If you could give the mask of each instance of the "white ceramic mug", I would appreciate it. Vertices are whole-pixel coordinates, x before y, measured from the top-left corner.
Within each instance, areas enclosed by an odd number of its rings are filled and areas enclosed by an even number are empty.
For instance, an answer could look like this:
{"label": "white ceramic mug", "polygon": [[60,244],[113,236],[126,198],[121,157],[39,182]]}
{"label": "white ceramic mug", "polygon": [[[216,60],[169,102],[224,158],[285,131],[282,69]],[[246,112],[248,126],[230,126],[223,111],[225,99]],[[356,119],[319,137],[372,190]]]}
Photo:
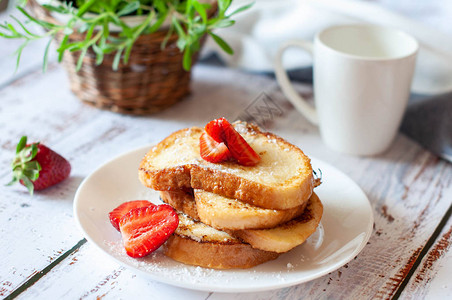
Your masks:
{"label": "white ceramic mug", "polygon": [[[417,40],[400,31],[372,25],[342,25],[328,28],[317,34],[313,43],[306,41],[296,40],[287,42],[278,52],[275,64],[275,74],[284,94],[301,113],[311,122],[319,125],[321,136],[325,143],[334,150],[354,155],[374,155],[382,152],[389,147],[398,130],[408,101],[418,47]],[[308,104],[294,89],[282,64],[283,53],[289,48],[294,46],[304,49],[313,55],[313,62],[315,107]]]}

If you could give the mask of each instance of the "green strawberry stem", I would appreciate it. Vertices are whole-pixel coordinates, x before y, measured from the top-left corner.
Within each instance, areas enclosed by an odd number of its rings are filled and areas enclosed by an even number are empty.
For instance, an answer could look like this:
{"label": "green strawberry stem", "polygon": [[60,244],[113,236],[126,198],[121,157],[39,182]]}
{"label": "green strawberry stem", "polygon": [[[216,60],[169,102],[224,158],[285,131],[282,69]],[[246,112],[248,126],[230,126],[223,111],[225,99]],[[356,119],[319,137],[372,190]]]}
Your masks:
{"label": "green strawberry stem", "polygon": [[41,166],[36,160],[32,160],[36,157],[38,150],[38,143],[34,143],[30,145],[27,145],[27,137],[23,136],[20,140],[17,146],[15,156],[12,162],[13,178],[7,185],[12,185],[18,182],[22,182],[22,184],[26,186],[31,196],[33,194],[34,188],[33,181],[37,180],[39,176],[39,171],[41,170]]}

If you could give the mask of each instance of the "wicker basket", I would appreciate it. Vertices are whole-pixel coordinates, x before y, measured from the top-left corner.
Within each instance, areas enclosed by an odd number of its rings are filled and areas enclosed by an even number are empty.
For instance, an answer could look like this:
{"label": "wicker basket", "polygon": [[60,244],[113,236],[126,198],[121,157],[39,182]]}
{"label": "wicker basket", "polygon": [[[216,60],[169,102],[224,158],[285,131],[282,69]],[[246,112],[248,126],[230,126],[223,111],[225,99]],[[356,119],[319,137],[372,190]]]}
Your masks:
{"label": "wicker basket", "polygon": [[[179,101],[190,93],[190,81],[191,73],[184,70],[182,65],[183,55],[176,45],[177,35],[172,35],[167,42],[166,47],[162,49],[161,44],[167,34],[167,30],[145,35],[141,35],[136,41],[132,49],[128,64],[123,64],[121,60],[117,71],[112,70],[114,54],[105,55],[102,65],[96,65],[96,57],[94,51],[89,51],[84,58],[82,68],[77,73],[76,66],[79,55],[77,52],[65,53],[63,63],[69,75],[71,89],[76,96],[83,101],[96,107],[120,113],[139,115],[151,114],[169,107]],[[34,14],[41,19],[56,23],[57,21],[40,5],[34,0],[30,0],[29,4]],[[69,38],[74,41],[84,40],[86,36],[75,32]],[[216,10],[216,3],[210,13],[214,14]],[[61,41],[62,35],[56,37],[57,42]],[[193,64],[197,59],[197,54],[193,58]]]}

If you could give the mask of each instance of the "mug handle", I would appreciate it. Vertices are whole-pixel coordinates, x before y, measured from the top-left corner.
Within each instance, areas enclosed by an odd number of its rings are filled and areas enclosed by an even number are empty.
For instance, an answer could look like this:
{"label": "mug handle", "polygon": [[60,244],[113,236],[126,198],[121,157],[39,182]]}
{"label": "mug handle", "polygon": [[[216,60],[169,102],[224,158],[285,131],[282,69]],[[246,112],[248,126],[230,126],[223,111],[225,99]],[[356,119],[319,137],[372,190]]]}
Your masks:
{"label": "mug handle", "polygon": [[304,98],[299,95],[290,82],[288,75],[282,64],[282,57],[284,53],[288,48],[293,47],[298,47],[303,49],[313,55],[313,45],[311,42],[298,40],[291,40],[283,44],[276,55],[275,68],[275,72],[276,78],[284,94],[300,113],[302,113],[312,124],[318,125],[318,118],[316,109],[308,103]]}

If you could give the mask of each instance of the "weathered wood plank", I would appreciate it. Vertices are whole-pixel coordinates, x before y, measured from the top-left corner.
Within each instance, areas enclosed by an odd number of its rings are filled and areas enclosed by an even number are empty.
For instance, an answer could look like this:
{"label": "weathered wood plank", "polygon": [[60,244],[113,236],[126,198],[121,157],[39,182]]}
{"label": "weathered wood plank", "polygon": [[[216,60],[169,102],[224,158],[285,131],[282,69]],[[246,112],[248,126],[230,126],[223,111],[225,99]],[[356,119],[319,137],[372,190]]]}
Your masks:
{"label": "weathered wood plank", "polygon": [[401,294],[401,298],[408,299],[452,299],[452,285],[450,276],[452,267],[452,255],[450,251],[452,243],[452,218],[449,220],[428,252],[421,261],[419,266],[411,278],[406,287]]}
{"label": "weathered wood plank", "polygon": [[[82,178],[73,175],[69,180],[56,187],[41,193],[36,193],[32,199],[24,190],[18,187],[3,187],[1,191],[0,226],[2,233],[2,243],[0,247],[0,265],[0,282],[3,289],[0,295],[5,296],[22,283],[41,270],[80,240],[82,236],[72,224],[72,198],[75,191]],[[9,165],[13,155],[15,144],[22,134],[27,134],[34,139],[41,139],[53,145],[56,151],[66,153],[64,149],[59,148],[56,141],[64,136],[65,132],[57,132],[56,127],[64,128],[66,115],[58,108],[58,104],[71,112],[72,107],[71,103],[78,105],[76,101],[65,103],[59,100],[56,105],[47,92],[55,89],[51,82],[58,82],[57,78],[61,77],[58,70],[51,70],[45,77],[35,74],[31,75],[0,91],[0,96],[2,103],[0,110],[0,129],[3,133],[0,138],[0,144],[3,149],[0,153],[1,179],[2,185],[6,184],[10,179]],[[50,118],[45,112],[53,109],[57,117]],[[58,84],[64,88],[64,80]],[[44,79],[50,80],[46,85]],[[53,128],[50,132],[47,127]]]}
{"label": "weathered wood plank", "polygon": [[[50,272],[44,278],[21,294],[17,299],[99,299],[103,298],[108,299],[140,299],[147,298],[167,300],[178,299],[205,299],[209,296],[209,292],[197,292],[171,286],[150,280],[145,277],[137,275],[125,268],[113,262],[92,245],[88,243],[75,252]],[[55,282],[68,283],[66,284],[55,284]]]}

